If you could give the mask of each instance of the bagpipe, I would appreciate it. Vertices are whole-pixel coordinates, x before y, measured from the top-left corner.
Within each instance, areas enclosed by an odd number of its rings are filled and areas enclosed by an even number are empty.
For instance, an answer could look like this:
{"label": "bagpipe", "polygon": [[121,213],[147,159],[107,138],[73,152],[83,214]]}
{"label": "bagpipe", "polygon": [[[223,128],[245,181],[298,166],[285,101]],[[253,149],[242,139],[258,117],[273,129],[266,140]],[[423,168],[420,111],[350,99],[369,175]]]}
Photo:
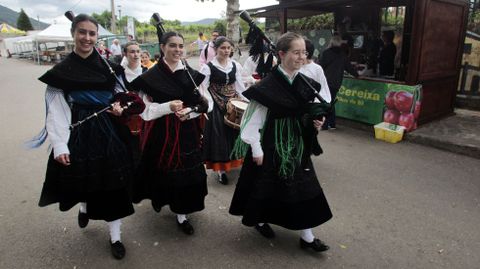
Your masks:
{"label": "bagpipe", "polygon": [[[193,92],[195,99],[199,100],[198,104],[189,107],[187,107],[191,109],[185,114],[187,115],[193,112],[202,113],[206,113],[208,110],[208,102],[206,98],[202,96],[199,90],[199,87],[196,82],[189,70],[189,66],[186,60],[182,58],[181,61],[184,67],[184,70],[188,76],[188,77],[194,86]],[[156,28],[159,45],[160,45],[162,41],[162,37],[165,33],[165,30],[163,26],[163,20],[158,13],[154,13],[152,16]],[[160,54],[163,58],[163,53],[160,48]]]}
{"label": "bagpipe", "polygon": [[[317,132],[313,127],[313,120],[318,119],[322,119],[331,113],[336,99],[329,103],[322,98],[319,93],[320,89],[313,86],[305,75],[298,73],[298,75],[304,84],[307,86],[308,92],[303,92],[301,96],[316,97],[319,101],[319,103],[310,103],[305,108],[305,113],[302,120],[306,129],[303,135],[303,138],[306,146],[305,151],[307,152],[306,156],[313,154],[317,156],[324,152],[323,151],[316,138]],[[250,54],[255,60],[259,57],[262,57],[265,52],[269,55],[263,67],[257,67],[257,72],[261,72],[270,73],[273,69],[272,63],[268,58],[273,57],[276,52],[276,47],[273,43],[255,23],[247,11],[244,10],[239,13],[240,18],[247,22],[250,28],[246,40],[247,44],[251,44]],[[303,86],[299,88],[303,91]],[[259,64],[263,63],[259,60]]]}
{"label": "bagpipe", "polygon": [[[247,22],[249,26],[249,32],[246,39],[247,43],[251,45],[250,56],[262,56],[264,52],[267,52],[269,56],[276,53],[276,47],[275,45],[256,24],[251,17],[249,13],[245,9],[239,13],[240,18]],[[331,104],[325,101],[320,95],[318,90],[314,87],[311,84],[308,80],[303,74],[299,74],[301,79],[308,87],[312,92],[304,93],[308,96],[312,96],[312,93],[320,102],[310,111],[317,117],[323,117],[331,112],[334,101]],[[273,70],[273,66],[266,65],[264,71],[269,73]],[[264,47],[264,41],[267,44]],[[266,63],[269,63],[268,59]]]}
{"label": "bagpipe", "polygon": [[[118,77],[113,69],[109,63],[105,58],[101,56],[98,50],[94,46],[93,53],[97,53],[99,57],[103,63],[109,70],[110,74],[114,77],[116,82],[120,86],[122,91],[114,94],[112,99],[112,103],[108,106],[102,109],[91,114],[83,119],[71,124],[70,125],[70,129],[77,127],[89,120],[96,117],[100,114],[104,112],[113,108],[114,104],[118,102],[123,109],[123,115],[129,116],[142,113],[145,108],[145,105],[138,95],[134,93],[127,90],[122,81]],[[63,15],[73,22],[75,16],[72,11],[68,11]]]}

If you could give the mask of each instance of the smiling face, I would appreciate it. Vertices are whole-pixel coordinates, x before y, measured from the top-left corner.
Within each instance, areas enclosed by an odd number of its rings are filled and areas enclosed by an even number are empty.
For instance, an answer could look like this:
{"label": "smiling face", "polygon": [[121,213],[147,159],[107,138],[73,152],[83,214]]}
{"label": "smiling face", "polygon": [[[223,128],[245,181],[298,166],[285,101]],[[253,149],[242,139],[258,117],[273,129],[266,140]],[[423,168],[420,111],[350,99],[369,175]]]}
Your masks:
{"label": "smiling face", "polygon": [[97,26],[93,23],[89,21],[82,21],[77,24],[74,31],[72,35],[74,40],[75,45],[74,50],[76,54],[83,58],[88,57],[92,52],[95,45],[97,41],[98,34],[98,30]]}
{"label": "smiling face", "polygon": [[281,60],[281,65],[287,72],[292,73],[299,70],[305,62],[307,54],[304,39],[303,38],[299,39],[295,39],[290,42],[290,48],[286,51],[280,51],[279,56]]}
{"label": "smiling face", "polygon": [[232,45],[228,41],[224,41],[217,49],[216,47],[216,54],[219,61],[222,61],[229,58],[231,53],[233,49]]}
{"label": "smiling face", "polygon": [[162,44],[161,47],[162,51],[164,54],[165,60],[170,63],[172,63],[180,61],[184,51],[184,42],[182,38],[178,36],[172,36],[167,40],[166,44]]}

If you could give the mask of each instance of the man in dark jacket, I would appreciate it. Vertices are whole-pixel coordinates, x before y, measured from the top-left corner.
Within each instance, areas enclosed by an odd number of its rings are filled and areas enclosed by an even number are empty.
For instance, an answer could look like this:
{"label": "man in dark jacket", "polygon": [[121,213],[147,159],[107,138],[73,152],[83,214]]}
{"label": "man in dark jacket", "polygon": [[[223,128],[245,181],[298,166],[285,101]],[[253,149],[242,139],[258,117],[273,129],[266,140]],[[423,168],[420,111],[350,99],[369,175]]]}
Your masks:
{"label": "man in dark jacket", "polygon": [[[342,48],[342,40],[340,36],[336,35],[331,39],[329,48],[323,52],[322,56],[319,62],[323,69],[331,94],[332,100],[334,100],[341,86],[343,79],[344,71],[346,71],[355,77],[359,76],[357,72],[351,64],[346,54]],[[323,125],[322,130],[334,129],[336,128],[335,111],[334,106],[332,112],[327,118],[326,123]]]}

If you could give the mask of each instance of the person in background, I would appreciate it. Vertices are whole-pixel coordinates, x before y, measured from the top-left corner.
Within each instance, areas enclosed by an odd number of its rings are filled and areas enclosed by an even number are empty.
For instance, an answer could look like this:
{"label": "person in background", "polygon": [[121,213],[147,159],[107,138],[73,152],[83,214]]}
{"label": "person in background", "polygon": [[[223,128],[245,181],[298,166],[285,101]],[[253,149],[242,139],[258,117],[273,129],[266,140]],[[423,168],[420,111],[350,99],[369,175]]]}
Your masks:
{"label": "person in background", "polygon": [[211,37],[210,41],[205,44],[201,52],[200,51],[199,65],[201,69],[203,65],[204,65],[211,61],[215,56],[215,52],[214,45],[215,40],[219,35],[219,31],[215,30],[211,32]]}
{"label": "person in background", "polygon": [[245,61],[242,70],[242,79],[245,84],[246,89],[247,88],[261,80],[264,77],[271,71],[271,68],[277,64],[277,58],[272,54],[271,56],[266,50],[266,41],[264,46],[263,53],[258,54],[249,56]]}
{"label": "person in background", "polygon": [[101,56],[108,60],[110,56],[111,53],[109,49],[105,47],[105,44],[103,40],[100,40],[98,44],[98,51]]}
{"label": "person in background", "polygon": [[143,68],[149,69],[155,65],[155,63],[150,60],[151,58],[150,53],[148,51],[144,50],[141,54],[141,64]]}
{"label": "person in background", "polygon": [[395,65],[396,47],[393,42],[394,38],[394,31],[388,30],[390,31],[383,31],[381,38],[383,42],[383,46],[380,50],[378,59],[379,69],[379,75],[382,76],[391,77],[394,75]]}
{"label": "person in background", "polygon": [[131,41],[125,44],[124,48],[124,52],[126,59],[125,63],[122,65],[125,70],[125,76],[128,84],[145,71],[148,69],[141,65],[141,56],[140,48],[137,42]]}
{"label": "person in background", "polygon": [[207,42],[207,40],[203,33],[204,32],[199,32],[198,37],[195,41],[191,43],[191,46],[196,45],[197,47],[198,55],[200,55],[202,51],[202,50]]}
{"label": "person in background", "polygon": [[116,64],[120,64],[122,60],[122,49],[120,43],[118,39],[114,39],[113,42],[110,47],[111,55],[112,53],[113,59],[112,59]]}
{"label": "person in background", "polygon": [[[350,62],[346,53],[342,47],[342,38],[338,35],[334,35],[330,41],[329,47],[323,52],[320,61],[320,65],[323,69],[328,85],[330,91],[331,99],[335,100],[337,94],[342,84],[344,73],[346,71],[355,77],[359,76],[357,72]],[[321,130],[336,129],[335,107],[333,106],[332,112],[328,116],[325,124],[323,126]]]}
{"label": "person in background", "polygon": [[219,37],[214,41],[214,46],[216,55],[213,60],[208,63],[201,68],[200,73],[205,74],[205,79],[201,85],[204,90],[209,92],[213,98],[213,111],[208,114],[208,120],[204,129],[203,148],[207,169],[211,169],[218,173],[218,180],[221,184],[228,185],[228,178],[226,173],[233,168],[241,166],[242,160],[231,159],[230,155],[238,135],[238,130],[226,125],[224,118],[227,112],[227,102],[233,98],[244,98],[241,94],[245,89],[241,76],[241,66],[230,58],[230,53],[234,50],[234,46],[233,42],[225,37]]}
{"label": "person in background", "polygon": [[320,95],[326,102],[331,103],[331,96],[326,77],[325,76],[322,67],[313,61],[313,57],[315,49],[313,43],[309,40],[305,38],[305,43],[307,55],[306,60],[304,64],[301,68],[299,72],[311,78],[321,85]]}

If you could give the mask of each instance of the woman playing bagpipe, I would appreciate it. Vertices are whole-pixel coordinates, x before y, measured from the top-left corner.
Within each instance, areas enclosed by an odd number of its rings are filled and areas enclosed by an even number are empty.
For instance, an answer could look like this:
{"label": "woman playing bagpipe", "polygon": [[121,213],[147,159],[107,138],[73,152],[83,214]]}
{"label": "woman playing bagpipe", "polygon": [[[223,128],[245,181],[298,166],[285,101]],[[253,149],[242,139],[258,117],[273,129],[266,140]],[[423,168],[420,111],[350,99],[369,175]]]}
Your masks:
{"label": "woman playing bagpipe", "polygon": [[203,145],[204,155],[207,168],[217,172],[219,182],[225,185],[228,184],[228,179],[225,173],[233,168],[241,166],[242,160],[231,160],[230,155],[235,141],[239,133],[238,130],[226,125],[224,119],[226,113],[228,101],[234,98],[244,98],[241,94],[245,89],[241,76],[241,66],[237,63],[230,59],[230,55],[233,50],[234,46],[233,42],[225,37],[218,37],[214,42],[214,46],[216,54],[212,61],[204,65],[199,71],[206,76],[201,86],[210,93],[214,101],[213,111],[207,115],[210,120],[206,121]]}
{"label": "woman playing bagpipe", "polygon": [[206,113],[209,107],[209,101],[199,93],[197,86],[203,81],[204,76],[188,66],[181,60],[184,50],[184,39],[180,34],[173,32],[168,32],[160,35],[159,39],[163,57],[155,65],[132,82],[133,88],[138,90],[146,104],[146,110],[140,115],[145,122],[140,136],[141,156],[137,177],[134,183],[134,202],[138,203],[144,199],[150,199],[154,210],[159,212],[163,206],[169,205],[171,211],[177,214],[177,224],[183,232],[189,235],[195,233],[193,228],[186,215],[204,209],[204,199],[207,194],[206,173],[203,161],[201,146],[202,131],[199,117],[202,113]]}
{"label": "woman playing bagpipe", "polygon": [[242,118],[240,137],[247,145],[237,142],[234,151],[241,154],[248,149],[231,204],[229,212],[234,215],[243,216],[242,223],[248,226],[254,226],[264,237],[271,238],[275,235],[268,223],[275,224],[291,230],[301,230],[300,247],[324,252],[329,247],[313,236],[312,229],[333,217],[318,180],[310,157],[311,153],[319,154],[316,149],[312,151],[312,139],[325,120],[322,113],[325,102],[320,103],[314,90],[318,91],[321,87],[318,83],[298,72],[306,60],[306,52],[304,39],[299,34],[287,33],[280,37],[276,45],[276,49],[280,64],[268,75],[258,83],[246,90],[243,95],[251,101]]}
{"label": "woman playing bagpipe", "polygon": [[74,18],[71,14],[72,23],[71,32],[74,42],[74,50],[62,61],[38,79],[47,84],[46,97],[47,112],[45,129],[32,142],[31,147],[40,146],[48,137],[53,149],[48,162],[45,181],[39,203],[41,207],[58,202],[60,210],[65,212],[80,202],[78,225],[85,229],[90,219],[107,221],[110,231],[111,250],[114,257],[121,260],[125,254],[125,248],[121,242],[120,233],[121,219],[134,213],[130,195],[128,191],[133,173],[132,155],[130,150],[129,129],[123,122],[129,115],[141,113],[144,108],[143,101],[136,95],[122,92],[119,86],[123,68],[112,64],[113,68],[94,48],[98,34],[98,24],[95,19],[82,13]]}

